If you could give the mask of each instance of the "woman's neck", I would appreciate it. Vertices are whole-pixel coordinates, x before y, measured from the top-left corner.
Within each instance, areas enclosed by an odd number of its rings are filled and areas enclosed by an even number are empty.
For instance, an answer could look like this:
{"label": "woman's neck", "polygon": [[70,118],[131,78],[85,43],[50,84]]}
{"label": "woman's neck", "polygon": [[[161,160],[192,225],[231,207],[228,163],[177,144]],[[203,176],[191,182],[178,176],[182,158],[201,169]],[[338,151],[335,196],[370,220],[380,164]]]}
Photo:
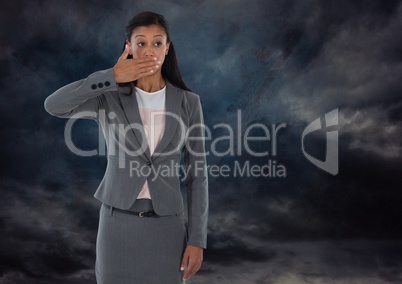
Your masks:
{"label": "woman's neck", "polygon": [[148,76],[141,78],[136,81],[136,87],[137,87],[147,92],[155,92],[161,90],[165,85],[166,84],[161,73],[150,76]]}

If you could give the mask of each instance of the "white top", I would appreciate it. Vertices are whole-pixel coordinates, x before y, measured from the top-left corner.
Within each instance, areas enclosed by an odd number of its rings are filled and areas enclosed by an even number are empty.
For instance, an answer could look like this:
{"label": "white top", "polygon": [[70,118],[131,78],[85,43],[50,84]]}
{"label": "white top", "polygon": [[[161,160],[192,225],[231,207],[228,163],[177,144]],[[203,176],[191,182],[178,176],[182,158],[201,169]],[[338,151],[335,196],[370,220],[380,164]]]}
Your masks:
{"label": "white top", "polygon": [[[141,118],[143,124],[148,146],[151,154],[152,155],[157,145],[162,138],[165,128],[165,106],[166,90],[166,86],[159,91],[153,92],[146,92],[143,90],[135,87],[135,93],[138,104],[139,111]],[[146,180],[137,198],[137,199],[142,198],[151,199],[149,188],[148,181]]]}

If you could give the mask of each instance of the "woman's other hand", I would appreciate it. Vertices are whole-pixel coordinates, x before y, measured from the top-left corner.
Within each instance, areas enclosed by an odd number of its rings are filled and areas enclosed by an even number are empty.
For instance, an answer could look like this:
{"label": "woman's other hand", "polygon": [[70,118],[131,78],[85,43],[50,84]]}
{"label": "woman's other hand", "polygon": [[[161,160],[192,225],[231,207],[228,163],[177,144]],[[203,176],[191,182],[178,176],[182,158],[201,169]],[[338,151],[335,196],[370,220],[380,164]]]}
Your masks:
{"label": "woman's other hand", "polygon": [[184,275],[183,276],[183,280],[187,280],[199,270],[202,264],[203,258],[203,248],[195,246],[187,245],[187,246],[183,255],[181,266],[180,270],[185,271]]}

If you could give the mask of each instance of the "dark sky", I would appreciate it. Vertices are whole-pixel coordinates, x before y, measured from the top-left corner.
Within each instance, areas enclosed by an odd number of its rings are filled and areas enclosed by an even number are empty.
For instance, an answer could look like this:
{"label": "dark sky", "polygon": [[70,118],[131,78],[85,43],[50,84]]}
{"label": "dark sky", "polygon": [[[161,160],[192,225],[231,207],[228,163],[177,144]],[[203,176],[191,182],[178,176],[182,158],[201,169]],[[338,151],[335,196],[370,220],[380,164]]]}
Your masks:
{"label": "dark sky", "polygon": [[[112,67],[120,56],[124,38],[124,27],[130,18],[141,11],[150,10],[163,14],[169,22],[184,82],[201,97],[206,122],[213,139],[229,134],[215,125],[222,123],[229,125],[242,136],[249,125],[259,123],[267,126],[287,124],[278,134],[276,156],[271,152],[272,142],[252,142],[253,149],[270,151],[269,157],[257,158],[244,152],[240,155],[208,156],[209,165],[263,165],[274,162],[286,168],[286,177],[210,177],[210,214],[208,247],[204,255],[204,266],[192,283],[402,283],[402,195],[400,179],[402,175],[402,1],[225,1],[102,1],[3,1],[0,13],[1,30],[0,56],[1,126],[0,169],[1,181],[0,218],[1,238],[0,283],[94,283],[95,244],[100,204],[93,196],[106,168],[105,156],[80,157],[69,151],[63,138],[66,120],[50,116],[43,108],[44,99],[61,86],[86,77],[93,72]],[[336,176],[323,171],[307,160],[302,151],[301,140],[303,131],[312,121],[337,108],[339,124],[334,127],[317,131],[304,139],[306,152],[321,160],[325,159],[326,131],[339,131],[339,172]],[[95,122],[81,120],[74,125],[73,140],[81,149],[92,149],[98,144],[98,128]],[[228,146],[223,141],[214,145],[207,143],[207,150],[216,147],[223,152]],[[241,130],[236,124],[241,109]],[[256,130],[252,135],[264,135]]]}

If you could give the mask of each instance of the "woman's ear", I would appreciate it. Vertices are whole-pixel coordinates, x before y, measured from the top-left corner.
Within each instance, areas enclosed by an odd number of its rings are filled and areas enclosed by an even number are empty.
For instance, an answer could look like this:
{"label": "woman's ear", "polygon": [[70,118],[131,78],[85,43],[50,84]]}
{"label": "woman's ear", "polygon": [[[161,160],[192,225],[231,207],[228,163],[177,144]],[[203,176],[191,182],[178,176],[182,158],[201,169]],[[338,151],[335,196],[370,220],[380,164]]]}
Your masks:
{"label": "woman's ear", "polygon": [[129,55],[132,55],[131,50],[131,44],[126,38],[126,44],[128,45],[129,49]]}
{"label": "woman's ear", "polygon": [[125,49],[127,45],[129,49],[129,54],[127,55],[127,59],[131,59],[133,58],[131,50],[131,43],[126,39],[125,43],[125,47],[124,47]]}
{"label": "woman's ear", "polygon": [[169,47],[170,47],[170,43],[171,42],[167,43],[167,47],[165,53],[165,55],[168,55]]}

